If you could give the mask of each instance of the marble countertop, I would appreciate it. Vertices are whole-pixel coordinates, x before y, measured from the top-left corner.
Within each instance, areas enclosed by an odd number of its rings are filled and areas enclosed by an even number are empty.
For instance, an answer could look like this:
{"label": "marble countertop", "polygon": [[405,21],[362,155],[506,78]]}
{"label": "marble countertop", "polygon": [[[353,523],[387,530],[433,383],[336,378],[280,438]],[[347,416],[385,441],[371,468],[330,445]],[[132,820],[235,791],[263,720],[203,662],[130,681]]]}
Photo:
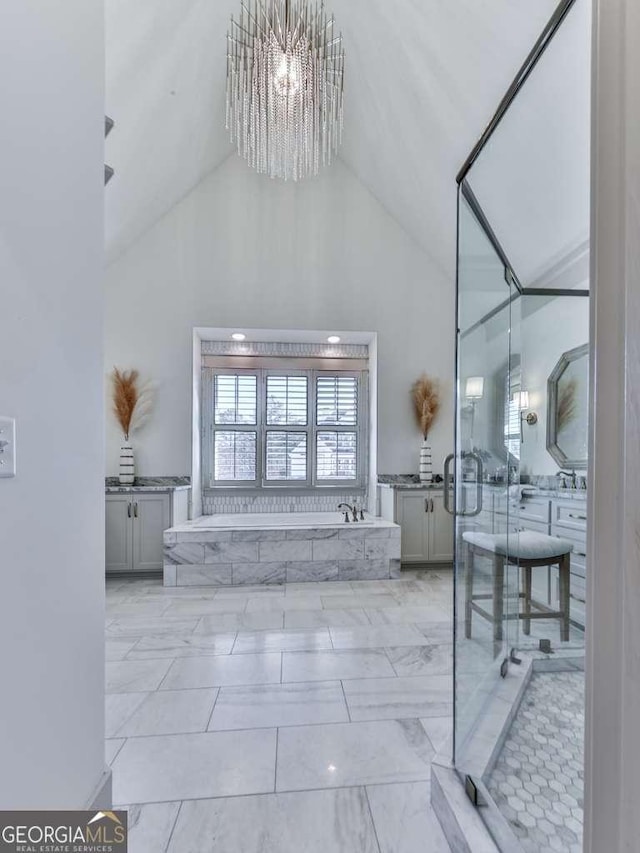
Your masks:
{"label": "marble countertop", "polygon": [[[443,490],[445,483],[421,483],[417,474],[400,474],[396,475],[378,475],[378,486],[382,488],[399,489],[406,489]],[[523,499],[539,497],[544,497],[585,502],[587,498],[587,490],[581,489],[549,489],[539,488],[532,484],[521,483],[520,487],[524,491]],[[497,492],[505,492],[507,486],[503,483],[492,483],[488,482],[483,484],[483,488]],[[476,483],[464,483],[469,487],[475,489]]]}
{"label": "marble countertop", "polygon": [[401,489],[414,489],[441,490],[445,487],[443,482],[421,483],[417,474],[400,474],[396,475],[379,475],[378,480],[378,486],[382,488]]}
{"label": "marble countertop", "polygon": [[[587,490],[581,489],[574,490],[570,489],[548,489],[538,488],[531,484],[520,484],[520,489],[523,490],[522,499],[545,498],[550,498],[571,500],[584,502],[587,498]],[[485,483],[482,488],[499,493],[505,493],[505,484],[493,483]],[[475,489],[475,483],[466,483],[470,488]]]}
{"label": "marble countertop", "polygon": [[106,493],[146,493],[187,490],[191,488],[190,477],[186,476],[165,476],[161,477],[136,477],[133,485],[123,485],[119,483],[118,477],[109,477],[105,478],[105,489]]}

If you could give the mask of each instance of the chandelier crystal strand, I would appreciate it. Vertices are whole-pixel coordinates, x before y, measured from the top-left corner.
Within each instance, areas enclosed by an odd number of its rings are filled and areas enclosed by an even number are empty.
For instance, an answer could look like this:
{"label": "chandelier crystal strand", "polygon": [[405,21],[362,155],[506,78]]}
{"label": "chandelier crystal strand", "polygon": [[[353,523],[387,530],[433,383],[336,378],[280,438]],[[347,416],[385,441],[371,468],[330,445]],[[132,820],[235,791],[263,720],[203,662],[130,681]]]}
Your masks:
{"label": "chandelier crystal strand", "polygon": [[240,155],[257,171],[275,178],[298,180],[318,173],[321,166],[329,165],[342,141],[343,121],[344,56],[341,33],[336,36],[334,18],[327,16],[323,2],[313,4],[305,0],[242,0],[239,19],[232,17],[227,39],[226,127]]}

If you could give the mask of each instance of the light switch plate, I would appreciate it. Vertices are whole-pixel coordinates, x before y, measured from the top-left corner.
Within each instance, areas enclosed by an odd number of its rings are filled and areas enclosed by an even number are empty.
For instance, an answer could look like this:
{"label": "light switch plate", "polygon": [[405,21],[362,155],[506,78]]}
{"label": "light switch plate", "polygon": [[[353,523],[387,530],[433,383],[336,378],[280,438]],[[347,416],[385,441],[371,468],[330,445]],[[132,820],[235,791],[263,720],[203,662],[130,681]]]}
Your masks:
{"label": "light switch plate", "polygon": [[0,478],[8,478],[16,476],[16,424],[14,418],[4,417],[0,416]]}

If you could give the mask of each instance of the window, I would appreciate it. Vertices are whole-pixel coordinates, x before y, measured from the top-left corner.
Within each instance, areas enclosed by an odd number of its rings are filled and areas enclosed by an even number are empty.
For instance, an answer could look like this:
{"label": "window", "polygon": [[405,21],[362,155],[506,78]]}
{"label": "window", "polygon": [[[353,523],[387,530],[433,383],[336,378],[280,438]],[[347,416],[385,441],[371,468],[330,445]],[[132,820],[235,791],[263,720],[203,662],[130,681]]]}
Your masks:
{"label": "window", "polygon": [[516,460],[520,460],[521,428],[521,413],[519,404],[521,383],[519,370],[513,370],[510,375],[508,371],[505,380],[505,390],[503,422],[504,445],[509,456]]}
{"label": "window", "polygon": [[363,487],[366,436],[365,373],[310,370],[235,370],[205,367],[203,371],[203,458],[205,482],[209,487],[292,488],[347,485],[353,488]]}

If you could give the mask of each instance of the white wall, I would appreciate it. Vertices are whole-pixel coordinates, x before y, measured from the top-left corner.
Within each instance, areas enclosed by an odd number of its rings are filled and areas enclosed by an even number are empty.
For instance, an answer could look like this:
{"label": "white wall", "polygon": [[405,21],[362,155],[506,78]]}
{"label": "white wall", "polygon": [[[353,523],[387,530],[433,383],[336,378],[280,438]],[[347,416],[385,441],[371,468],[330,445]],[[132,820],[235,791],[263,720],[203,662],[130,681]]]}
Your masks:
{"label": "white wall", "polygon": [[[135,440],[139,475],[185,474],[191,471],[192,330],[194,326],[362,330],[378,332],[379,399],[378,470],[382,473],[417,471],[420,436],[412,418],[409,392],[412,381],[423,371],[443,380],[444,410],[432,434],[435,470],[441,470],[444,456],[452,450],[452,400],[454,287],[339,160],[316,179],[295,185],[275,182],[253,173],[235,153],[108,269],[107,284],[105,372],[115,366],[134,367],[159,384],[157,406],[151,425]],[[111,417],[108,421],[107,473],[117,474],[119,435]]]}
{"label": "white wall", "polygon": [[0,7],[0,102],[2,106],[0,222],[0,366],[0,414],[16,417],[18,477],[0,480],[0,642],[2,650],[2,702],[0,734],[0,804],[3,809],[83,808],[93,795],[104,771],[104,540],[102,343],[103,71],[103,9],[100,0],[50,0],[46,3],[5,0]]}

